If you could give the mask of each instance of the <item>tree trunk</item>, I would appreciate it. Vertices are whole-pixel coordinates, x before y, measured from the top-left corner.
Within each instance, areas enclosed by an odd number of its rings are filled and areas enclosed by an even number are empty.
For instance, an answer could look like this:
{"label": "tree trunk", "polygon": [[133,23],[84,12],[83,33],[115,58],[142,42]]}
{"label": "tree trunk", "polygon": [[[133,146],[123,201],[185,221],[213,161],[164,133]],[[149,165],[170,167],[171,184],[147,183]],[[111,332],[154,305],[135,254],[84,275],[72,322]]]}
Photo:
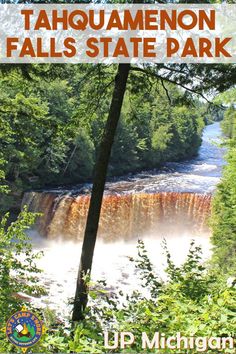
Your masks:
{"label": "tree trunk", "polygon": [[80,261],[80,265],[78,273],[72,319],[74,321],[78,321],[82,319],[84,310],[87,304],[88,296],[88,291],[87,286],[84,280],[84,275],[91,272],[94,249],[96,241],[99,221],[102,202],[109,160],[117,126],[119,120],[128,77],[130,68],[130,64],[119,64],[117,74],[115,80],[115,85],[109,111],[108,117],[101,142],[99,154],[95,169],[95,173],[88,214],[84,238],[82,248],[82,252]]}

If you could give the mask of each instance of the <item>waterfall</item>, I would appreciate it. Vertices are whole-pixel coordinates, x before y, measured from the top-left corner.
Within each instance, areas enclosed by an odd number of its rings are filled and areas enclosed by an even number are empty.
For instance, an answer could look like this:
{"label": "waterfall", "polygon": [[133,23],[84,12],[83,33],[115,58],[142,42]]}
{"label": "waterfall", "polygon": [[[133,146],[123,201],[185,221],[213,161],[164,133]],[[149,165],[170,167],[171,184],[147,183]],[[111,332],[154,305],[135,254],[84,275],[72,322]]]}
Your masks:
{"label": "waterfall", "polygon": [[[186,231],[194,235],[199,235],[208,231],[207,220],[210,213],[211,199],[211,194],[206,194],[181,192],[160,192],[158,193],[114,194],[105,194],[103,201],[98,233],[99,238],[107,242],[113,242],[117,240],[128,240],[149,235],[151,236],[164,237],[170,235],[180,235]],[[54,192],[29,192],[25,194],[22,205],[27,205],[30,211],[40,213],[42,213],[36,224],[36,228],[41,235],[50,239],[54,239],[61,238],[65,240],[82,240],[84,232],[88,208],[90,199],[89,195],[81,195],[77,196],[65,195],[60,195]]]}

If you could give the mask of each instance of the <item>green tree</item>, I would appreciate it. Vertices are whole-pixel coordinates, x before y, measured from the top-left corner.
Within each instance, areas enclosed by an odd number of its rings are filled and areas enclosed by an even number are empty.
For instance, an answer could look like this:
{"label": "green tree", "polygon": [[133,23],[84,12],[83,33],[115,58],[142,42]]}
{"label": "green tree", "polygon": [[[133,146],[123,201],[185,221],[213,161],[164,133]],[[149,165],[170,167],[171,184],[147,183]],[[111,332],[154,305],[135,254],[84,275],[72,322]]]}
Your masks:
{"label": "green tree", "polygon": [[0,323],[1,329],[5,324],[9,314],[16,312],[24,302],[24,297],[19,296],[19,292],[25,295],[38,295],[43,293],[42,289],[38,284],[38,274],[40,271],[36,265],[36,261],[41,255],[41,253],[33,252],[29,237],[25,233],[34,222],[36,215],[23,210],[16,221],[7,226],[8,219],[8,215],[3,217],[0,224],[0,280],[1,284],[0,291]]}
{"label": "green tree", "polygon": [[235,276],[236,266],[235,260],[236,248],[236,167],[236,145],[235,140],[231,144],[227,157],[227,165],[224,170],[223,177],[217,189],[217,192],[213,200],[213,207],[211,224],[213,229],[212,240],[214,247],[214,256],[213,258],[216,264],[222,272],[231,274],[231,275]]}

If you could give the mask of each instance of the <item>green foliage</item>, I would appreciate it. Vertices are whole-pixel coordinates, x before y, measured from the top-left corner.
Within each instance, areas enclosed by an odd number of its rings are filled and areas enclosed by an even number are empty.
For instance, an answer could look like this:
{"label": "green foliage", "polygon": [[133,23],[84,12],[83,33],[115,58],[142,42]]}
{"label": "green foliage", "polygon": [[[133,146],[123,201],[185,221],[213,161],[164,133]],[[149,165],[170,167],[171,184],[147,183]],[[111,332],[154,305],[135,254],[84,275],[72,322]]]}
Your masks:
{"label": "green foliage", "polygon": [[[142,240],[138,240],[138,257],[135,261],[135,265],[139,272],[140,279],[142,280],[142,284],[145,288],[149,289],[151,295],[155,298],[158,294],[160,291],[161,287],[163,283],[157,276],[154,271],[153,266],[149,258],[144,244]],[[134,258],[129,260],[134,261]]]}
{"label": "green foliage", "polygon": [[224,111],[223,119],[221,125],[223,131],[226,136],[227,137],[231,139],[236,138],[236,111],[235,107],[236,97],[236,89],[234,88],[233,88],[229,90],[220,94],[216,97],[214,101],[218,104],[227,105],[227,110],[225,107],[225,113]]}
{"label": "green foliage", "polygon": [[166,125],[162,125],[154,131],[152,138],[152,145],[153,149],[161,152],[165,151],[167,148],[169,143],[170,143],[173,136],[170,131],[170,126]]}
{"label": "green foliage", "polygon": [[5,173],[3,169],[2,169],[5,163],[5,162],[2,157],[2,154],[0,154],[0,192],[1,194],[5,194],[9,192],[8,186],[6,185],[5,180]]}
{"label": "green foliage", "polygon": [[[204,124],[203,119],[205,106],[196,101],[190,102],[184,99],[182,93],[173,85],[167,85],[168,91],[172,99],[171,103],[162,85],[153,80],[145,81],[138,80],[138,76],[136,77],[131,76],[131,82],[127,90],[123,106],[122,116],[113,148],[111,159],[110,174],[117,174],[131,172],[136,170],[157,168],[163,163],[167,161],[175,161],[195,155],[197,152],[201,142],[201,135]],[[195,105],[199,106],[197,114]]]}
{"label": "green foliage", "polygon": [[0,224],[0,285],[0,329],[5,324],[8,317],[14,312],[19,310],[24,302],[19,293],[23,293],[25,295],[38,295],[42,293],[42,289],[37,285],[38,279],[37,275],[40,271],[36,265],[36,260],[40,257],[41,253],[37,253],[33,252],[29,237],[28,237],[25,232],[34,222],[36,216],[23,210],[16,221],[7,226],[8,220],[8,215],[3,217]]}
{"label": "green foliage", "polygon": [[227,137],[232,139],[236,139],[236,110],[232,104],[227,110],[225,113],[224,118],[222,122],[222,129],[224,133]]}
{"label": "green foliage", "polygon": [[235,103],[236,95],[236,90],[235,88],[231,88],[231,89],[224,92],[220,94],[214,99],[215,103],[219,104],[226,104],[230,105],[234,103]]}
{"label": "green foliage", "polygon": [[215,262],[219,265],[222,272],[229,273],[235,275],[236,267],[235,255],[236,253],[236,146],[235,141],[230,144],[234,145],[230,149],[227,158],[228,163],[224,170],[223,178],[218,186],[217,192],[214,198],[213,203],[212,219],[211,222],[213,231],[212,240],[214,247],[214,256]]}
{"label": "green foliage", "polygon": [[200,303],[202,299],[209,293],[209,289],[217,280],[216,276],[210,273],[208,273],[206,267],[202,264],[201,259],[201,247],[195,245],[193,240],[190,244],[190,248],[185,263],[180,267],[176,267],[171,258],[171,256],[168,250],[166,241],[164,244],[164,248],[166,253],[168,266],[166,270],[167,274],[169,275],[170,283],[174,284],[178,283],[181,288],[181,292],[187,297]]}
{"label": "green foliage", "polygon": [[33,97],[26,97],[19,93],[13,99],[6,95],[1,96],[1,104],[2,108],[1,115],[1,132],[2,136],[1,143],[1,150],[4,154],[4,159],[6,162],[6,174],[9,180],[13,180],[16,181],[19,176],[23,176],[28,173],[29,169],[35,170],[38,157],[40,153],[39,146],[44,138],[42,132],[43,127],[46,125],[46,118],[47,110],[45,105],[41,104],[39,100]]}
{"label": "green foliage", "polygon": [[[0,205],[4,210],[19,209],[22,192],[26,189],[79,183],[91,179],[101,137],[109,108],[115,74],[115,67],[100,65],[95,66],[85,65],[76,66],[30,65],[25,73],[16,69],[5,73],[3,69],[0,78],[0,101],[1,105],[0,116],[0,179],[6,178],[4,190],[1,186],[0,193],[10,188],[11,194],[3,197]],[[132,73],[128,86],[110,162],[109,175],[112,176],[135,172],[139,170],[156,168],[166,161],[182,159],[196,154],[201,141],[200,137],[203,126],[203,117],[206,106],[197,101],[191,101],[174,85],[166,84],[165,88],[155,79],[151,79]],[[171,97],[170,103],[166,89]]]}
{"label": "green foliage", "polygon": [[[228,164],[224,167],[223,178],[218,186],[216,194],[213,200],[212,216],[211,220],[212,232],[212,242],[214,246],[214,250],[213,259],[216,266],[219,266],[219,271],[235,275],[236,267],[235,255],[236,253],[236,129],[236,110],[232,104],[225,112],[224,119],[222,123],[222,127],[225,134],[229,138],[226,142],[228,148],[228,152],[226,158]],[[222,100],[226,102],[231,102],[236,99],[235,90],[231,90],[227,96],[222,96]]]}
{"label": "green foliage", "polygon": [[[138,291],[134,291],[131,295],[117,294],[109,295],[100,284],[90,290],[90,306],[86,309],[85,319],[71,329],[67,324],[58,322],[57,318],[53,312],[47,309],[40,312],[48,329],[37,346],[33,348],[32,352],[43,353],[73,352],[77,353],[84,352],[92,353],[115,352],[143,352],[140,339],[143,331],[151,339],[156,331],[164,333],[166,337],[173,336],[178,332],[187,337],[223,337],[234,336],[235,326],[236,288],[232,286],[227,286],[225,278],[221,278],[212,271],[205,267],[201,258],[201,249],[192,242],[186,260],[182,265],[177,267],[172,260],[165,242],[164,249],[166,254],[167,266],[166,270],[168,277],[166,281],[162,281],[156,273],[149,259],[143,241],[138,242],[138,258],[134,260],[138,275],[146,291],[145,296]],[[103,331],[129,331],[135,334],[136,342],[125,349],[104,349]],[[0,334],[0,352],[21,352],[9,344],[3,334]],[[165,353],[178,353],[170,349],[159,350],[152,348],[146,352]],[[198,353],[197,349],[182,349],[180,353],[193,354]],[[228,348],[223,353],[232,353],[235,351]],[[215,350],[208,349],[207,353],[215,353]]]}
{"label": "green foliage", "polygon": [[[166,337],[175,335],[178,331],[183,336],[201,336],[208,337],[233,336],[235,329],[235,301],[236,289],[232,287],[227,287],[225,279],[220,279],[203,266],[200,254],[201,250],[192,243],[187,259],[182,266],[176,267],[173,263],[166,247],[168,280],[166,282],[160,281],[154,271],[142,241],[139,241],[138,250],[139,257],[136,261],[136,266],[145,288],[150,293],[145,296],[136,291],[131,295],[127,295],[122,304],[118,300],[118,296],[111,298],[98,297],[88,310],[85,320],[77,325],[73,338],[69,340],[67,349],[76,352],[89,352],[93,353],[112,352],[143,352],[140,339],[143,331],[152,339],[155,332],[165,333]],[[135,343],[125,349],[105,349],[103,341],[103,331],[126,331],[134,333],[136,339]],[[146,352],[166,353],[177,352],[172,350],[159,350],[152,348]],[[196,349],[188,350],[182,348],[181,353],[194,354],[198,352]],[[223,353],[233,353],[232,349],[226,349]],[[207,353],[215,353],[215,350],[208,349]]]}

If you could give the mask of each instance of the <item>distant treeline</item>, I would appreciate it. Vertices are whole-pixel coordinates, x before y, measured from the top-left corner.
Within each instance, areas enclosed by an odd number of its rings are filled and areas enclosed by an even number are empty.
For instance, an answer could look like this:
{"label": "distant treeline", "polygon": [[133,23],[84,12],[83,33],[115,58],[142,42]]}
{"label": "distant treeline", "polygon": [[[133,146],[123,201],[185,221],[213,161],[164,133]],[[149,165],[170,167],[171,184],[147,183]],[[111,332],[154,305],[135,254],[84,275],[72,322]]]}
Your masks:
{"label": "distant treeline", "polygon": [[[64,184],[72,184],[92,180],[93,170],[104,125],[107,117],[115,75],[115,66],[91,65],[67,66],[34,65],[30,77],[20,70],[1,71],[0,82],[0,102],[1,106],[0,115],[1,134],[0,145],[0,168],[12,193],[12,201],[16,201],[22,190]],[[123,106],[122,114],[112,154],[109,170],[109,176],[116,176],[144,169],[152,169],[167,161],[175,161],[187,158],[196,154],[201,142],[201,133],[207,119],[212,119],[208,109],[208,105],[191,97],[185,92],[172,85],[143,78],[137,74],[131,74]],[[11,205],[10,199],[4,204]]]}

